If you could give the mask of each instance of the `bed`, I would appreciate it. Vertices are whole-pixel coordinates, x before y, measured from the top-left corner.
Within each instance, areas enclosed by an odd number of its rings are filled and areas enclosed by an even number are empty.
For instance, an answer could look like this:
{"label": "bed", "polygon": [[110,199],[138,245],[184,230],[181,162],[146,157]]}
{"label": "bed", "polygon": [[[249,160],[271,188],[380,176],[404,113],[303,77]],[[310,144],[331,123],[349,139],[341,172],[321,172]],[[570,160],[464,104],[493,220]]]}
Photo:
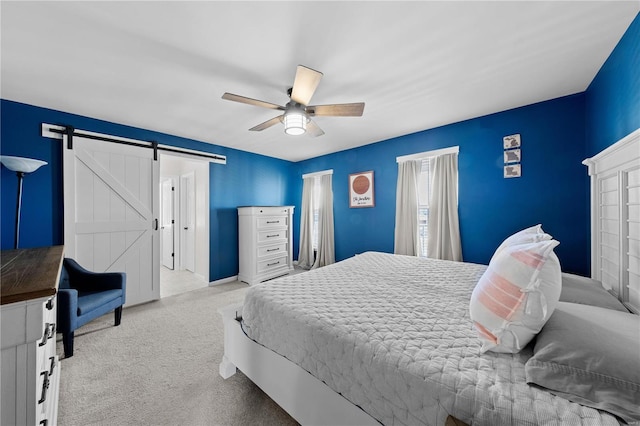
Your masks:
{"label": "bed", "polygon": [[[602,184],[612,173],[629,194],[626,199],[637,199],[640,185],[631,184],[640,166],[640,129],[586,162],[592,179],[592,249],[595,280],[562,273],[560,300],[532,341],[516,353],[484,352],[470,301],[491,266],[367,252],[323,268],[266,282],[248,289],[244,304],[221,309],[224,323],[224,356],[218,372],[226,379],[239,369],[301,424],[350,425],[448,425],[460,421],[470,425],[597,425],[640,424],[640,317],[634,314],[640,305],[632,306],[635,265],[630,259],[638,255],[629,242],[640,241],[639,229],[630,209],[619,208],[628,238],[618,238],[619,248],[602,241],[598,203],[611,185]],[[605,267],[616,259],[628,269]],[[551,387],[558,381],[568,388]],[[609,173],[612,165],[623,168]]]}
{"label": "bed", "polygon": [[[469,316],[469,301],[472,290],[486,269],[485,265],[425,259],[374,252],[366,252],[330,266],[260,284],[249,289],[243,308],[227,308],[225,322],[225,358],[221,366],[222,377],[232,374],[236,365],[302,424],[330,424],[443,425],[450,415],[469,424],[480,425],[518,424],[530,425],[549,424],[619,425],[619,421],[608,413],[571,402],[525,383],[524,365],[532,355],[529,347],[516,354],[481,353],[481,344]],[[317,381],[320,389],[326,388],[336,396],[345,413],[329,420],[327,413],[334,411],[321,397],[313,396],[306,407],[302,402],[306,379]],[[251,354],[254,346],[285,364],[292,364],[301,378],[289,378],[281,366],[261,365],[258,357]],[[271,392],[269,381],[281,384],[280,394]],[[233,352],[238,338],[248,345]],[[264,378],[270,371],[274,377]]]}

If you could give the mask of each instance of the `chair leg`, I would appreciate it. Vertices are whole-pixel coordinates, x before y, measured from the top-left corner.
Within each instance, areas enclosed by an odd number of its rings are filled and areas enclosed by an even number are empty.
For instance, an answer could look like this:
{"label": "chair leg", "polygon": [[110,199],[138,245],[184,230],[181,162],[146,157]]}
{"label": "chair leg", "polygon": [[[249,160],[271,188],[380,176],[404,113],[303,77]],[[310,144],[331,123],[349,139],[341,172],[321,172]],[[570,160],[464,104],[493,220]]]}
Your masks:
{"label": "chair leg", "polygon": [[115,314],[115,326],[119,326],[121,322],[122,310],[122,306],[119,307],[114,310]]}
{"label": "chair leg", "polygon": [[63,333],[63,346],[64,350],[65,358],[69,358],[73,356],[74,342],[74,333],[73,331],[68,333]]}

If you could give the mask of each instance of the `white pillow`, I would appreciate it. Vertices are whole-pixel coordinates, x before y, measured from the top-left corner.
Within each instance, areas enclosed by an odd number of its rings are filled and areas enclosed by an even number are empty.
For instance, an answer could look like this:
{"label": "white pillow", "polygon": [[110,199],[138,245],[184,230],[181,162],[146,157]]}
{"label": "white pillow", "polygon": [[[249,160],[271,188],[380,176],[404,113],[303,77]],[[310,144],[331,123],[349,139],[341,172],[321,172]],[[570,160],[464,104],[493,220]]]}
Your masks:
{"label": "white pillow", "polygon": [[482,352],[488,351],[507,353],[518,353],[538,333],[549,318],[557,305],[561,290],[561,270],[559,261],[553,250],[560,242],[554,240],[546,240],[537,242],[504,247],[500,252],[495,254],[487,269],[474,288],[470,302],[470,315],[483,343]]}
{"label": "white pillow", "polygon": [[506,238],[498,247],[493,255],[492,259],[501,251],[506,247],[519,244],[539,242],[540,241],[551,240],[552,236],[543,231],[541,224],[539,224],[519,231]]}

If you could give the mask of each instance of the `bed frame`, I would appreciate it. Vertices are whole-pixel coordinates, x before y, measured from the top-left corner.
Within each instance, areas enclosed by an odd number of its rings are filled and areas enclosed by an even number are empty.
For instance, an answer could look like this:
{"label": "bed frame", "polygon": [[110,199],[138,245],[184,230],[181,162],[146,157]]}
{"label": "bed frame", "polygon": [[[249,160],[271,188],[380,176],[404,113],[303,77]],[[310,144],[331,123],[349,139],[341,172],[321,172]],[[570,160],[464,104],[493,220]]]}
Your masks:
{"label": "bed frame", "polygon": [[298,422],[304,425],[315,425],[338,424],[346,426],[357,425],[379,425],[379,422],[336,392],[294,363],[250,339],[241,328],[240,319],[243,304],[235,304],[217,310],[223,316],[224,336],[224,355],[219,367],[219,373],[225,379],[234,375],[238,368]]}

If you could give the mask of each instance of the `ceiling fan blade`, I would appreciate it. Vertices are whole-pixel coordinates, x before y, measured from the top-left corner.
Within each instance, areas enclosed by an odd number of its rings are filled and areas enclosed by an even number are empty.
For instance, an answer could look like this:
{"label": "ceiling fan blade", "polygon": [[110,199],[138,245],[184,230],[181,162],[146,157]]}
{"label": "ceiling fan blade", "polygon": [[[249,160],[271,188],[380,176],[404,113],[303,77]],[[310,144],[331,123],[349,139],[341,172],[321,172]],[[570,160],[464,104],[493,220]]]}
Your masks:
{"label": "ceiling fan blade", "polygon": [[224,93],[221,99],[224,99],[237,102],[272,109],[285,110],[285,107],[275,104],[246,97],[229,93]]}
{"label": "ceiling fan blade", "polygon": [[291,95],[292,100],[303,105],[308,105],[323,75],[322,73],[301,65],[298,65]]}
{"label": "ceiling fan blade", "polygon": [[251,131],[261,131],[270,127],[278,123],[282,122],[284,115],[280,115],[253,127],[254,128],[248,129]]}
{"label": "ceiling fan blade", "polygon": [[309,120],[307,124],[307,127],[306,132],[312,137],[317,137],[322,135],[325,134],[324,132],[313,120]]}
{"label": "ceiling fan blade", "polygon": [[325,105],[306,106],[306,112],[311,116],[362,116],[365,104],[362,102],[360,103],[339,104]]}

